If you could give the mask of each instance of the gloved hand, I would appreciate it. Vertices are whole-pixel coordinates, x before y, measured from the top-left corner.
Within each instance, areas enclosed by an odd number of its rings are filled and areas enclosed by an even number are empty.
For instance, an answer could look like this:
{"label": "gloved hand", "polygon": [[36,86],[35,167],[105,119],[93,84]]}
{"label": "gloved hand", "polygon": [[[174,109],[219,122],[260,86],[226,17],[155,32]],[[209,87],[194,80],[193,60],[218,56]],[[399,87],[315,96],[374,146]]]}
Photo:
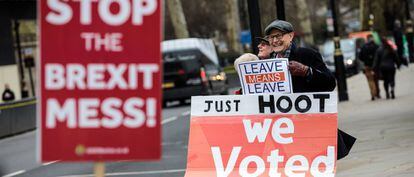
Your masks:
{"label": "gloved hand", "polygon": [[293,76],[300,76],[305,77],[309,69],[309,67],[300,63],[296,61],[289,61],[289,67],[288,65],[289,70]]}

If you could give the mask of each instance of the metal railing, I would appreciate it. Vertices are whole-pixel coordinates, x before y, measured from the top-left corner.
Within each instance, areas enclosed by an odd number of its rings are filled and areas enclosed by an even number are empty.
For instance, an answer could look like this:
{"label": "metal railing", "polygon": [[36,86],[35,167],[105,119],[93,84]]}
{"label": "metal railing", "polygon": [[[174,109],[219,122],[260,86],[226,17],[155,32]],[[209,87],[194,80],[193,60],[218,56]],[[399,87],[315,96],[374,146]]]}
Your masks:
{"label": "metal railing", "polygon": [[36,98],[30,98],[28,99],[24,99],[12,102],[0,103],[0,138],[6,137],[25,132],[30,130],[34,130],[36,127]]}

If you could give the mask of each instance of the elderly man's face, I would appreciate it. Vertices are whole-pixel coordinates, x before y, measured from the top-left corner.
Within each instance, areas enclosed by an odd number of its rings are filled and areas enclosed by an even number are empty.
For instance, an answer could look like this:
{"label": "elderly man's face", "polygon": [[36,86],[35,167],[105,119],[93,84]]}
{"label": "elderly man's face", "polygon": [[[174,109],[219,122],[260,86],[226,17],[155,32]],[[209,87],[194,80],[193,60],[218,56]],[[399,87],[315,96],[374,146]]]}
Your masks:
{"label": "elderly man's face", "polygon": [[282,52],[289,48],[294,36],[293,32],[287,33],[281,31],[276,29],[273,29],[268,36],[270,45],[271,45],[273,51],[278,52]]}
{"label": "elderly man's face", "polygon": [[261,41],[258,46],[259,51],[258,53],[258,57],[261,59],[266,59],[270,58],[270,54],[272,51],[272,47],[269,45],[270,44],[263,41]]}

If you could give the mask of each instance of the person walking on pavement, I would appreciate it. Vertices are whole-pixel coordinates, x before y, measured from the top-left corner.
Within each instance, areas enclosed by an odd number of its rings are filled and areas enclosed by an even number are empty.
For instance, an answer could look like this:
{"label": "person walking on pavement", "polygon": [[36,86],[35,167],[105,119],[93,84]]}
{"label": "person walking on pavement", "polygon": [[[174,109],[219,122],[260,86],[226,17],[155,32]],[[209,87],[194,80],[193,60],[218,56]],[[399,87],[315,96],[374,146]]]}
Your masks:
{"label": "person walking on pavement", "polygon": [[384,81],[384,89],[386,93],[386,98],[388,99],[391,97],[393,100],[395,97],[395,79],[396,65],[399,70],[401,64],[399,59],[398,58],[398,54],[393,50],[391,45],[388,43],[386,38],[382,37],[381,39],[382,45],[376,52],[376,53],[373,66],[375,70],[379,70],[381,73],[382,77]]}
{"label": "person walking on pavement", "polygon": [[373,65],[375,54],[379,46],[374,42],[373,37],[372,35],[368,35],[367,38],[367,43],[362,46],[359,55],[360,60],[364,63],[364,73],[367,79],[370,90],[371,96],[371,100],[375,100],[375,98],[380,98],[378,82],[379,79],[378,76],[379,73],[375,73],[375,72],[372,67]]}
{"label": "person walking on pavement", "polygon": [[6,102],[11,101],[13,101],[15,98],[14,92],[11,90],[8,84],[5,84],[5,89],[2,94],[2,101]]}

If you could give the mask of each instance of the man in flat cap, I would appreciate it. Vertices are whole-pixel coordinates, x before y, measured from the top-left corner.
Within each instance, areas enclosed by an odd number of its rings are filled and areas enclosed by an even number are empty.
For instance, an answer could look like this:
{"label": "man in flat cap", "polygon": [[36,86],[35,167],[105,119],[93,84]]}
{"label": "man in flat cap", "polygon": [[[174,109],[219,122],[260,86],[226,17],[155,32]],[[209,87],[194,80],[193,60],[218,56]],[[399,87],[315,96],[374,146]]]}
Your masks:
{"label": "man in flat cap", "polygon": [[292,25],[288,22],[281,20],[275,20],[265,28],[265,34],[266,34],[273,51],[271,58],[289,58],[289,70],[292,76],[292,82],[293,92],[313,92],[332,91],[336,86],[335,79],[331,72],[327,68],[321,57],[320,53],[312,49],[307,48],[297,47],[293,41],[294,35],[294,30]]}
{"label": "man in flat cap", "polygon": [[[293,26],[288,22],[280,20],[275,20],[265,28],[265,33],[268,38],[273,51],[270,58],[288,58],[289,62],[289,70],[292,76],[292,82],[293,92],[316,92],[333,91],[336,86],[335,78],[327,68],[321,57],[320,53],[312,49],[307,48],[297,47],[293,41],[294,33]],[[347,156],[356,139],[352,136],[338,129],[337,136],[337,160]]]}

